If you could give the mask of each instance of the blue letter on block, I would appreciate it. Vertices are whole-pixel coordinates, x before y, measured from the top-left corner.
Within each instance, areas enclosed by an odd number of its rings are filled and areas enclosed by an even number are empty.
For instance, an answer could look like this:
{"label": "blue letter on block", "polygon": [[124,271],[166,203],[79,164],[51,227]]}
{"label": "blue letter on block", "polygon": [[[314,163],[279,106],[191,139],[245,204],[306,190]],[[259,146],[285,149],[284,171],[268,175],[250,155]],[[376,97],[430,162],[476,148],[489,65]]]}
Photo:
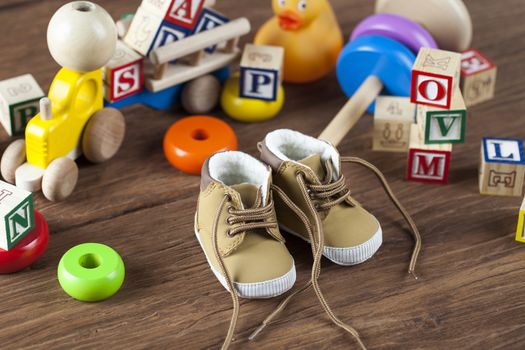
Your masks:
{"label": "blue letter on block", "polygon": [[245,98],[258,99],[268,101],[276,101],[278,94],[278,71],[269,70],[253,68],[247,68],[241,67],[240,88],[240,97]]}
{"label": "blue letter on block", "polygon": [[525,164],[525,154],[522,140],[517,139],[485,138],[483,140],[484,157],[486,162],[497,163]]}

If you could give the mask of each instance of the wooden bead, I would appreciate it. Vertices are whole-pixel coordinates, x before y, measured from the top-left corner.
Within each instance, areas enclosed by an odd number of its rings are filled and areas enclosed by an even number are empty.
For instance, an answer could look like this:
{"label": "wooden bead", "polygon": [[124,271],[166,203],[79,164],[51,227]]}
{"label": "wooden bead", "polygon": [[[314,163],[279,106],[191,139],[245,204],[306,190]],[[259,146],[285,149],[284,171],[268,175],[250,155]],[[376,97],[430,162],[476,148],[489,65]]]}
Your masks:
{"label": "wooden bead", "polygon": [[53,16],[48,26],[47,39],[49,50],[56,62],[64,67],[77,72],[91,72],[104,66],[111,58],[115,49],[117,40],[117,31],[116,26],[112,18],[102,7],[87,1],[75,1],[62,6]]}
{"label": "wooden bead", "polygon": [[117,152],[122,144],[125,134],[126,127],[124,118],[122,114],[119,110],[112,108],[105,108],[94,115],[90,120],[87,125],[83,135],[82,145],[84,154],[87,159],[94,163],[101,163],[106,161],[113,157]]}
{"label": "wooden bead", "polygon": [[55,202],[63,201],[70,196],[76,186],[78,178],[78,168],[76,162],[66,157],[62,157],[53,161],[46,170],[42,180],[42,190],[45,197],[49,200]]}
{"label": "wooden bead", "polygon": [[2,157],[0,165],[1,173],[4,180],[11,184],[15,184],[15,176],[17,168],[21,166],[25,162],[26,158],[26,147],[25,140],[17,140],[10,144],[5,151]]}
{"label": "wooden bead", "polygon": [[184,88],[181,98],[183,109],[190,114],[206,114],[213,110],[217,105],[219,100],[221,89],[221,85],[217,78],[211,75],[206,75],[189,82]]}

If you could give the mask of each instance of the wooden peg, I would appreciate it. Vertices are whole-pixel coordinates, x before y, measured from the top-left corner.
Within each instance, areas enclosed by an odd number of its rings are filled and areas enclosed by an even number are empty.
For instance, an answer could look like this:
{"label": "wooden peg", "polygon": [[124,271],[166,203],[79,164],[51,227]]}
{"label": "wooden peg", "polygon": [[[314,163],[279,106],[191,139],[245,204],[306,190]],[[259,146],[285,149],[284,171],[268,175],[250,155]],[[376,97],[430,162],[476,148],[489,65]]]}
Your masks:
{"label": "wooden peg", "polygon": [[52,111],[52,103],[50,99],[46,97],[40,100],[40,117],[42,120],[47,121],[52,120],[53,116]]}

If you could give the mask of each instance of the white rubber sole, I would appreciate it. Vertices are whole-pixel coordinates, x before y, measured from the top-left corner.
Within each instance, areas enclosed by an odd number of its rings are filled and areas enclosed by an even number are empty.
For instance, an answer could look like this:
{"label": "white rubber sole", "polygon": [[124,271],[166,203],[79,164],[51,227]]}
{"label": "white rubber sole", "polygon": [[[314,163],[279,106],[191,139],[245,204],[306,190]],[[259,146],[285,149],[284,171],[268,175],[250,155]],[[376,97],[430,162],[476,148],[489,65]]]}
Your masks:
{"label": "white rubber sole", "polygon": [[[295,264],[293,263],[291,270],[284,275],[275,279],[253,283],[242,283],[234,282],[234,286],[239,296],[248,299],[266,299],[275,297],[283,294],[288,291],[294,286],[296,279],[296,273]],[[223,287],[229,291],[228,285],[226,279],[212,264],[203,246],[197,229],[195,227],[195,234],[200,245],[206,257],[208,263],[212,271]]]}
{"label": "white rubber sole", "polygon": [[[363,263],[373,257],[382,245],[382,230],[380,225],[378,222],[378,230],[368,241],[358,246],[345,248],[333,247],[329,247],[325,246],[323,250],[323,256],[335,263],[342,266],[351,266]],[[280,224],[280,229],[299,238],[300,238],[309,243],[310,241],[292,230]]]}

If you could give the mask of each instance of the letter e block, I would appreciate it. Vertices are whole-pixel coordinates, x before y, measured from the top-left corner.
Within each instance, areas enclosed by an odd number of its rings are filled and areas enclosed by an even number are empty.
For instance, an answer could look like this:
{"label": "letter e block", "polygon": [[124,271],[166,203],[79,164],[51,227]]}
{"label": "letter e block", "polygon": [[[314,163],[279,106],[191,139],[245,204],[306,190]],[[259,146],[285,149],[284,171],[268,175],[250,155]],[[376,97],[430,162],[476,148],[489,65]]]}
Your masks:
{"label": "letter e block", "polygon": [[412,71],[411,96],[411,102],[448,109],[450,108],[453,93],[459,85],[460,79],[461,55],[457,53],[452,52],[426,48],[422,48],[419,52]]}
{"label": "letter e block", "polygon": [[29,74],[2,81],[0,81],[0,121],[7,132],[10,136],[23,134],[26,126],[30,119],[39,113],[39,100],[45,96],[44,93],[32,75]]}
{"label": "letter e block", "polygon": [[240,73],[240,96],[244,98],[258,99],[268,101],[277,101],[279,87],[281,83],[282,69],[284,62],[284,49],[281,47],[260,45],[246,44],[241,62]]}
{"label": "letter e block", "polygon": [[173,24],[187,29],[191,31],[195,28],[197,21],[198,21],[205,2],[205,0],[174,0],[165,18],[169,22]]}
{"label": "letter e block", "polygon": [[522,140],[514,139],[506,139],[485,137],[482,141],[481,152],[481,164],[479,174],[479,181],[480,193],[486,195],[511,196],[522,196],[525,173],[525,154]]}
{"label": "letter e block", "polygon": [[0,211],[2,219],[2,223],[0,226],[0,248],[4,250],[10,250],[28,234],[34,227],[34,211],[32,194],[2,181],[0,181]]}
{"label": "letter e block", "polygon": [[[191,35],[209,30],[227,23],[230,21],[228,18],[217,12],[207,8],[204,8],[196,26],[195,27]],[[211,54],[217,49],[217,45],[215,45],[206,49],[206,53],[207,52]]]}
{"label": "letter e block", "polygon": [[134,17],[130,27],[124,39],[125,43],[130,47],[144,56],[148,55],[163,21],[163,16],[150,11],[148,7],[141,6],[138,9]]}
{"label": "letter e block", "polygon": [[404,97],[379,96],[376,100],[374,119],[373,150],[377,151],[398,152],[407,152],[409,148],[410,134],[410,128],[414,121],[416,106],[410,102],[410,98]]}
{"label": "letter e block", "polygon": [[408,160],[407,180],[411,181],[441,184],[447,184],[448,181],[452,150],[452,145],[425,145],[423,141],[422,129],[414,123],[411,128],[410,146]]}
{"label": "letter e block", "polygon": [[463,52],[462,56],[461,71],[461,87],[465,100],[466,105],[470,107],[489,100],[493,98],[495,93],[497,74],[497,67],[477,50],[473,49]]}
{"label": "letter e block", "polygon": [[124,42],[118,40],[116,49],[112,58],[104,68],[105,84],[105,97],[108,102],[115,102],[135,94],[143,90],[143,85],[144,81],[143,77],[144,73],[143,68],[144,58],[133,50],[128,47]]}
{"label": "letter e block", "polygon": [[516,233],[516,241],[520,242],[525,243],[525,199],[524,199],[521,206],[519,213],[518,223]]}
{"label": "letter e block", "polygon": [[464,143],[465,139],[467,112],[460,90],[457,87],[452,100],[451,109],[445,109],[423,105],[418,105],[417,110],[417,119],[418,123],[425,131],[425,144]]}

